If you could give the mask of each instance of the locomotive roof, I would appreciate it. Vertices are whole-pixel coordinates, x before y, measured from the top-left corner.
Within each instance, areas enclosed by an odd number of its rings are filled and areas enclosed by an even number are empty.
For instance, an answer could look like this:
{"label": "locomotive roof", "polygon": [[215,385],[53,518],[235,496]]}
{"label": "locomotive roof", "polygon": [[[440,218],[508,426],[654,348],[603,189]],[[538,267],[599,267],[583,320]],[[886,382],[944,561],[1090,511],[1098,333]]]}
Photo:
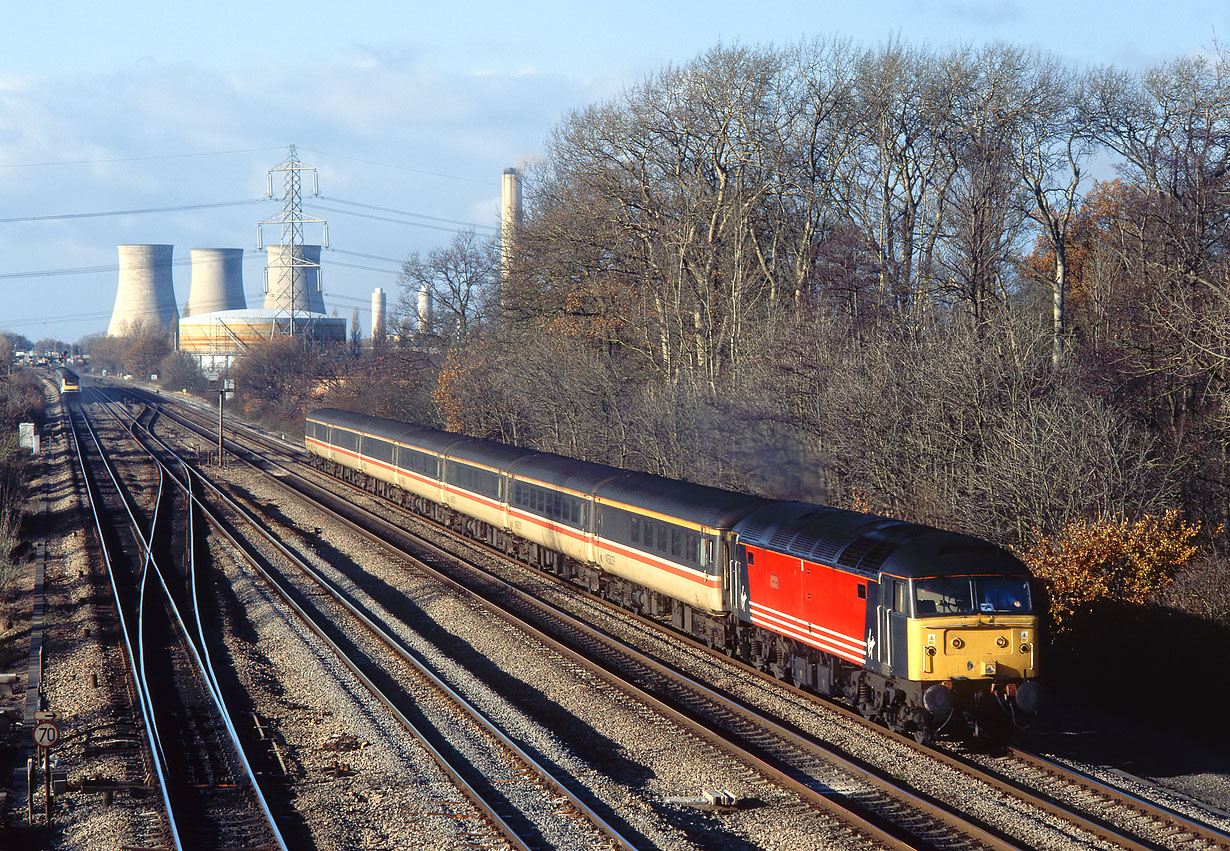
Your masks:
{"label": "locomotive roof", "polygon": [[742,517],[772,501],[764,498],[643,473],[630,473],[624,477],[602,484],[596,492],[600,498],[633,504],[645,509],[714,528],[730,528]]}
{"label": "locomotive roof", "polygon": [[1027,569],[1010,553],[988,542],[966,535],[875,515],[823,506],[789,502],[768,505],[746,518],[734,528],[743,543],[785,553],[809,561],[840,567],[868,575],[881,572],[905,578],[911,578],[988,573],[1029,576]]}

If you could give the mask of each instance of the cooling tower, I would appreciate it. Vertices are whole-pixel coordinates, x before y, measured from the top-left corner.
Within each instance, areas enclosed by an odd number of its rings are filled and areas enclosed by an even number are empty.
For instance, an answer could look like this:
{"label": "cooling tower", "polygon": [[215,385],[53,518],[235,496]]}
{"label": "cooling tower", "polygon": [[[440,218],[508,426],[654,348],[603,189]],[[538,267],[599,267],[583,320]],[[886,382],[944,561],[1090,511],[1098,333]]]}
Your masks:
{"label": "cooling tower", "polygon": [[267,246],[267,289],[264,305],[265,309],[281,312],[325,313],[323,294],[320,289],[319,264],[321,252],[321,245],[305,245],[292,252],[288,246]]}
{"label": "cooling tower", "polygon": [[131,330],[139,323],[157,323],[170,332],[175,332],[179,319],[172,279],[173,245],[137,244],[118,246],[119,262],[118,286],[113,314],[107,330],[107,336],[119,336]]}
{"label": "cooling tower", "polygon": [[385,339],[386,334],[386,318],[387,298],[382,288],[376,288],[372,295],[372,337],[373,341]]}
{"label": "cooling tower", "polygon": [[194,248],[190,250],[191,260],[191,280],[189,298],[183,316],[186,317],[219,311],[247,309],[243,287],[243,248]]}

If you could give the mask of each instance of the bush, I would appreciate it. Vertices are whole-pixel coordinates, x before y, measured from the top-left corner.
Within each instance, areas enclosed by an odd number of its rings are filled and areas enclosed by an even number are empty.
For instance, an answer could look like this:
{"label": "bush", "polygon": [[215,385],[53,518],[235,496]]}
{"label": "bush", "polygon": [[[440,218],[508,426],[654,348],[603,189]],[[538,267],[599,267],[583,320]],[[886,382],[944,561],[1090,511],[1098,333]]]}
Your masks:
{"label": "bush", "polygon": [[1192,560],[1198,550],[1195,542],[1200,532],[1200,524],[1187,524],[1174,509],[1159,517],[1147,513],[1135,521],[1118,518],[1104,518],[1091,522],[1079,517],[1053,536],[1041,536],[1023,558],[1033,573],[1046,584],[1050,598],[1050,614],[1057,633],[1071,629],[1074,622],[1094,612],[1101,604],[1110,601],[1138,606],[1157,600],[1171,586],[1178,571]]}
{"label": "bush", "polygon": [[160,376],[160,386],[165,390],[171,391],[186,390],[192,393],[204,392],[208,385],[208,381],[200,369],[195,358],[185,352],[173,352],[165,357],[158,366],[158,372]]}

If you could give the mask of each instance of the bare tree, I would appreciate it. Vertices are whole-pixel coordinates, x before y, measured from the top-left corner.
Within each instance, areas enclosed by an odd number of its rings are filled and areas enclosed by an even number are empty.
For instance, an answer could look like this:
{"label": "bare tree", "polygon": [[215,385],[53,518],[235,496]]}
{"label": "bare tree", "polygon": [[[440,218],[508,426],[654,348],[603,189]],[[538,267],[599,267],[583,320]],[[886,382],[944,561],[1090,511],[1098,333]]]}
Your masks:
{"label": "bare tree", "polygon": [[[431,250],[426,256],[414,251],[404,263],[398,281],[401,290],[393,319],[403,330],[403,336],[408,338],[412,327],[421,335],[432,333],[456,342],[467,340],[474,324],[498,296],[500,261],[494,239],[480,238],[472,228],[457,233],[447,246]],[[418,302],[419,293],[424,290],[431,294],[435,313],[431,328],[419,328]]]}
{"label": "bare tree", "polygon": [[1037,224],[1053,255],[1053,269],[1049,282],[1052,298],[1052,360],[1057,369],[1063,357],[1066,324],[1067,254],[1070,227],[1079,202],[1077,194],[1082,175],[1082,163],[1091,153],[1085,94],[1081,81],[1071,68],[1050,57],[1036,57],[1020,88],[1022,120],[1014,151],[1018,177],[1029,199],[1024,212]]}

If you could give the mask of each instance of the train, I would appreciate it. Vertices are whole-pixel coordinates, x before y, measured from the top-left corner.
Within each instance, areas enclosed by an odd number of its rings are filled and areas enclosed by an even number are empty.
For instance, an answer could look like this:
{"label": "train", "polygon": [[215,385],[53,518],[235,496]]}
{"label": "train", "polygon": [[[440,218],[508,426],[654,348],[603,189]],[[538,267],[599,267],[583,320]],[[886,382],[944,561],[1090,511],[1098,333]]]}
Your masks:
{"label": "train", "polygon": [[65,367],[57,367],[56,373],[60,391],[62,394],[69,393],[76,393],[80,391],[80,383],[78,375],[73,371]]}
{"label": "train", "polygon": [[974,537],[872,514],[794,501],[776,500],[618,468],[330,407],[309,413],[305,423],[305,446],[316,467],[636,612],[655,619],[801,688],[844,701],[864,715],[923,742],[942,736],[1001,740],[1036,717],[1043,697],[1037,677],[1042,592],[1022,562],[1004,549]]}

